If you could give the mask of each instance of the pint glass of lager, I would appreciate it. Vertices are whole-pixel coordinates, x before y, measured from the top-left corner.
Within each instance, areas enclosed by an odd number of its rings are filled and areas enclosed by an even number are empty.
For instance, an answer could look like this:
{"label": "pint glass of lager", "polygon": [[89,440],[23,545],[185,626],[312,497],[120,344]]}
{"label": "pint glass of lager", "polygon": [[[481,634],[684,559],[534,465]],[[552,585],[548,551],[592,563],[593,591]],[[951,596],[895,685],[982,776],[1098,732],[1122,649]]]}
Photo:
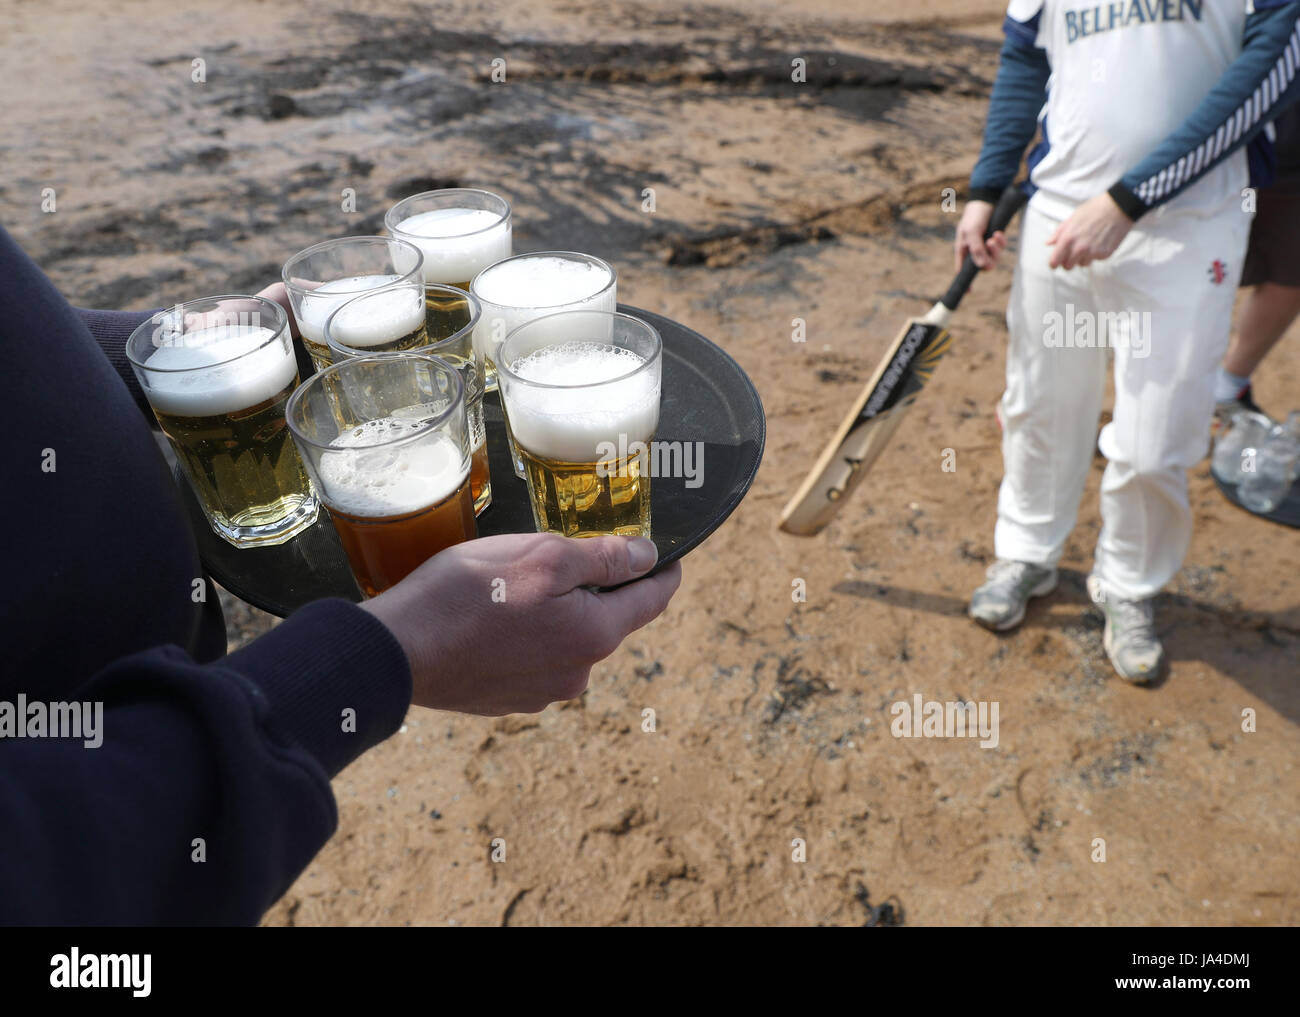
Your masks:
{"label": "pint glass of lager", "polygon": [[[385,214],[385,227],[391,235],[416,245],[424,253],[424,274],[426,283],[448,285],[468,291],[475,276],[493,263],[510,257],[512,252],[511,205],[498,195],[484,190],[464,188],[450,188],[416,194],[400,201]],[[486,378],[488,391],[497,388],[494,369]]]}
{"label": "pint glass of lager", "polygon": [[128,339],[126,354],[214,532],[238,548],[284,543],[317,520],[317,500],[285,423],[286,403],[299,382],[286,313],[278,304],[256,296],[228,295],[195,300],[155,314],[140,325]]}
{"label": "pint glass of lager", "polygon": [[[612,313],[617,309],[616,272],[607,262],[585,254],[553,251],[519,255],[493,265],[481,273],[471,285],[471,292],[481,301],[482,313],[475,334],[475,342],[490,374],[495,371],[497,352],[508,334],[519,326],[536,318],[569,310],[593,310]],[[507,429],[516,475],[524,477],[523,467],[512,432],[507,410]]]}
{"label": "pint glass of lager", "polygon": [[416,282],[422,278],[423,256],[419,249],[402,241],[384,237],[349,237],[321,243],[296,254],[284,264],[282,275],[302,340],[318,371],[330,365],[330,356],[324,336],[324,325],[335,309],[348,299],[367,290],[400,282]]}
{"label": "pint glass of lager", "polygon": [[480,313],[478,303],[469,293],[454,287],[416,282],[420,327],[417,333],[410,330],[411,297],[406,282],[362,293],[341,305],[326,323],[325,334],[334,362],[375,352],[396,350],[418,352],[441,357],[460,371],[465,386],[470,445],[472,449],[471,486],[476,516],[491,503],[491,488],[483,406],[484,385],[482,360],[475,353],[471,335]]}
{"label": "pint glass of lager", "polygon": [[650,449],[659,416],[663,344],[657,331],[644,321],[617,312],[569,311],[536,319],[513,330],[497,353],[501,392],[523,463],[536,529],[578,538],[610,534],[651,536]]}
{"label": "pint glass of lager", "polygon": [[287,422],[322,501],[328,510],[361,591],[369,597],[391,587],[440,550],[477,536],[470,487],[471,457],[461,374],[442,359],[413,353],[382,353],[350,358],[320,372],[297,389],[287,407]]}

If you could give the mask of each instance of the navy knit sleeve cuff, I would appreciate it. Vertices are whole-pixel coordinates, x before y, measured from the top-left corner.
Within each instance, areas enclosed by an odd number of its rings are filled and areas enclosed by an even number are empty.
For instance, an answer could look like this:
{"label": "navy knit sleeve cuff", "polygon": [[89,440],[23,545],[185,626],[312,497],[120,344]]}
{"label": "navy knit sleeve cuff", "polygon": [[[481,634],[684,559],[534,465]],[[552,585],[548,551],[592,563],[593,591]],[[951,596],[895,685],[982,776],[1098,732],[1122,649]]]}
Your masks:
{"label": "navy knit sleeve cuff", "polygon": [[1005,188],[1000,189],[989,187],[969,187],[968,200],[975,201],[984,201],[992,204],[996,204],[1000,198]]}
{"label": "navy knit sleeve cuff", "polygon": [[1136,194],[1122,182],[1117,182],[1107,192],[1126,215],[1135,222],[1149,209]]}
{"label": "navy knit sleeve cuff", "polygon": [[79,308],[74,308],[91,333],[101,345],[110,345],[124,347],[127,339],[138,326],[156,313],[158,309],[143,311],[114,311]]}
{"label": "navy knit sleeve cuff", "polygon": [[238,672],[256,684],[268,699],[277,727],[314,756],[331,778],[370,748],[397,732],[411,702],[412,680],[406,655],[397,640],[382,622],[356,605],[341,599],[328,599],[311,603],[265,634],[216,664]]}
{"label": "navy knit sleeve cuff", "polygon": [[139,325],[158,311],[111,311],[74,308],[94,339],[151,423],[154,419],[142,389],[126,355],[126,343],[130,336]]}

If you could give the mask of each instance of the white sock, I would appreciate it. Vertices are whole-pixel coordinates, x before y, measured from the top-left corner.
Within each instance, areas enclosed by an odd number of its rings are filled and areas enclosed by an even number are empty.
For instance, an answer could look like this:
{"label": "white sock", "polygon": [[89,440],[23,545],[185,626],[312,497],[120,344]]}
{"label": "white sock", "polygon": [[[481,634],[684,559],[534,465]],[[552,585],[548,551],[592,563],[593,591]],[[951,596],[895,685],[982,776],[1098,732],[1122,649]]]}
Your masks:
{"label": "white sock", "polygon": [[1214,397],[1216,402],[1222,402],[1236,399],[1250,384],[1250,376],[1241,377],[1230,373],[1221,367],[1217,372],[1214,385]]}

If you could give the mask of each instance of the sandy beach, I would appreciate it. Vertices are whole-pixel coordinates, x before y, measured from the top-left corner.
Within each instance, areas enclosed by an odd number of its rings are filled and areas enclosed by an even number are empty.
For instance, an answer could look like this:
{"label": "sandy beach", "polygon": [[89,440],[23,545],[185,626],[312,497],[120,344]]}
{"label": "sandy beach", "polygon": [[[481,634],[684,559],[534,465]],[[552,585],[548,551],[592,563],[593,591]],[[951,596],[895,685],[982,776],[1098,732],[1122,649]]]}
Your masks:
{"label": "sandy beach", "polygon": [[[384,211],[403,195],[440,186],[484,186],[513,202],[516,251],[574,248],[615,264],[621,301],[675,318],[721,345],[753,379],[767,409],[767,453],[751,493],[726,525],[686,558],[684,585],[667,612],[594,669],[585,696],[542,713],[493,720],[412,709],[401,732],[336,778],[340,830],[264,921],[269,925],[854,925],[1295,924],[1299,919],[1300,535],[1244,514],[1220,496],[1203,461],[1190,476],[1196,532],[1184,567],[1156,607],[1171,674],[1155,688],[1130,687],[1113,676],[1084,586],[1099,526],[1097,457],[1056,592],[1033,606],[1020,630],[993,636],[965,618],[966,599],[990,561],[1001,460],[994,410],[1004,379],[1008,269],[980,278],[952,325],[955,346],[862,491],[823,535],[803,540],[777,532],[778,513],[905,317],[927,307],[951,276],[954,207],[978,152],[1006,6],[996,0],[806,3],[570,0],[404,3],[22,0],[2,7],[0,220],[76,305],[146,309],[212,293],[252,292],[278,279],[284,259],[321,239],[382,231]],[[922,699],[997,702],[999,741],[893,737],[892,703]],[[1293,329],[1256,376],[1256,398],[1275,413],[1300,405],[1300,329]],[[227,598],[232,649],[275,620]],[[643,709],[654,708],[656,731],[642,731]]]}

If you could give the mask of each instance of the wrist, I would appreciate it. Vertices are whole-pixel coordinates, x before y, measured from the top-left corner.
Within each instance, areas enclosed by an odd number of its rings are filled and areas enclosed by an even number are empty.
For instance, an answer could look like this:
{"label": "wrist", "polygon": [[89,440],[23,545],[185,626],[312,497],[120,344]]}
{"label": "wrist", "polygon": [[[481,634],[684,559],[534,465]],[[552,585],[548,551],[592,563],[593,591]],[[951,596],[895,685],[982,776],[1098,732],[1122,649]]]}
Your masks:
{"label": "wrist", "polygon": [[418,630],[411,625],[408,619],[409,611],[399,591],[394,589],[362,602],[357,606],[375,619],[388,631],[406,659],[412,682],[413,699],[418,699],[426,669],[424,665],[424,653],[419,641],[413,637]]}

